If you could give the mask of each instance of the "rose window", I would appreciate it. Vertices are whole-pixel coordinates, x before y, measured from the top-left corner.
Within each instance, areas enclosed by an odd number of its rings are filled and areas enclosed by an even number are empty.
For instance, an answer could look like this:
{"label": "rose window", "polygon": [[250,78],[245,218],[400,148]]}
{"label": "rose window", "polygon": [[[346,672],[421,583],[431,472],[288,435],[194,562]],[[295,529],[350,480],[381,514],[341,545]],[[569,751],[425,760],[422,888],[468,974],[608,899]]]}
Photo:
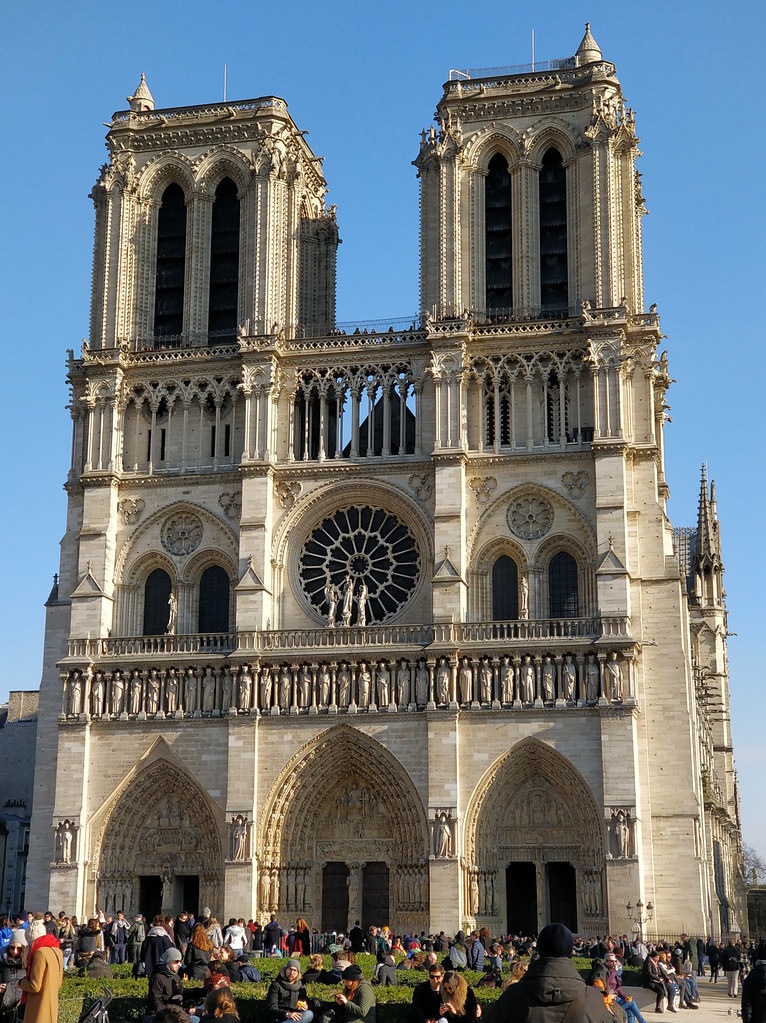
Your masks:
{"label": "rose window", "polygon": [[[417,582],[420,569],[420,555],[415,539],[406,525],[395,515],[382,509],[361,505],[348,507],[333,513],[312,530],[301,551],[299,565],[301,586],[312,607],[328,621],[329,609],[328,590],[331,584],[336,589],[338,605],[333,624],[342,625],[343,598],[350,585],[355,598],[363,586],[367,587],[366,624],[383,622],[395,614],[409,601]],[[354,598],[350,624],[355,625],[359,620],[358,602]]]}
{"label": "rose window", "polygon": [[513,502],[509,507],[507,519],[510,530],[517,536],[524,539],[538,539],[549,531],[553,523],[554,514],[552,506],[545,500],[535,497],[527,497]]}
{"label": "rose window", "polygon": [[163,547],[170,553],[176,555],[186,555],[194,551],[200,544],[203,533],[203,524],[199,517],[190,513],[186,513],[173,516],[166,521],[162,529],[161,540]]}

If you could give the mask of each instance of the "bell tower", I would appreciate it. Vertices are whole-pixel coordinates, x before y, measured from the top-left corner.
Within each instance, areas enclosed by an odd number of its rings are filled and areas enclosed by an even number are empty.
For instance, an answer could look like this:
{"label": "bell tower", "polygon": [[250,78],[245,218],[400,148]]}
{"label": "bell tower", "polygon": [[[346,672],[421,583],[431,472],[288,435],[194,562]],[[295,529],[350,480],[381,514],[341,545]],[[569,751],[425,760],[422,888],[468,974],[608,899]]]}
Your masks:
{"label": "bell tower", "polygon": [[527,66],[452,71],[436,110],[436,126],[422,133],[417,165],[421,184],[421,311],[432,316],[457,316],[467,309],[478,319],[559,317],[579,314],[582,302],[597,307],[613,307],[623,303],[635,310],[643,307],[641,259],[641,219],[645,210],[635,163],[638,142],[632,111],[626,109],[614,65],[605,60],[588,27],[574,57]]}

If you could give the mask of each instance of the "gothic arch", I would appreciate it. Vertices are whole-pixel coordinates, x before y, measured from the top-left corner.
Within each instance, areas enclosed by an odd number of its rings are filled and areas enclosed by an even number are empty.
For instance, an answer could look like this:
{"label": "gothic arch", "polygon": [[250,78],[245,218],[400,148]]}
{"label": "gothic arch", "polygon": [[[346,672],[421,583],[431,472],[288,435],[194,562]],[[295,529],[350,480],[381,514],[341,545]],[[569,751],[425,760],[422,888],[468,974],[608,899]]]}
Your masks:
{"label": "gothic arch", "polygon": [[523,151],[523,141],[519,133],[509,126],[494,125],[488,127],[473,137],[466,147],[464,155],[465,160],[478,169],[486,172],[491,158],[498,152],[506,158],[510,170],[519,165]]}
{"label": "gothic arch", "polygon": [[521,545],[510,537],[499,536],[491,539],[483,546],[476,556],[473,570],[482,574],[490,572],[495,561],[500,557],[504,555],[513,559],[517,564],[520,572],[527,571],[529,567],[527,553]]}
{"label": "gothic arch", "polygon": [[[335,858],[380,859],[384,851],[393,862],[405,865],[424,861],[428,854],[428,835],[425,811],[417,789],[401,763],[376,740],[351,727],[341,725],[325,731],[299,750],[286,764],[271,788],[259,824],[258,847],[261,861],[272,866],[294,862],[312,862]],[[367,798],[367,813],[362,808],[338,829],[331,795],[340,796],[355,785]]]}
{"label": "gothic arch", "polygon": [[[224,860],[221,833],[224,823],[223,812],[213,805],[204,789],[181,764],[160,756],[125,780],[95,817],[91,837],[91,860],[98,868],[98,904],[110,910],[126,905],[138,905],[138,877],[145,875],[162,877],[163,886],[173,887],[177,875],[195,875],[199,877],[200,903],[215,905],[222,895],[220,891]],[[163,901],[171,901],[171,892],[163,890]]]}
{"label": "gothic arch", "polygon": [[204,194],[214,197],[217,186],[223,178],[228,177],[234,182],[238,190],[238,198],[242,198],[252,179],[253,174],[252,168],[239,151],[229,146],[217,148],[203,155],[197,168],[197,179],[199,187]]}
{"label": "gothic arch", "polygon": [[138,191],[141,199],[152,199],[158,203],[166,187],[170,184],[175,182],[182,188],[187,204],[195,190],[194,168],[191,161],[184,155],[177,153],[165,153],[146,165],[139,176]]}
{"label": "gothic arch", "polygon": [[491,869],[504,866],[507,861],[542,856],[543,860],[566,858],[582,868],[601,866],[604,858],[603,830],[596,804],[588,784],[573,763],[551,746],[533,737],[526,737],[495,761],[484,774],[471,797],[465,820],[464,854],[467,862]]}
{"label": "gothic arch", "polygon": [[556,148],[560,154],[565,167],[575,159],[576,153],[576,146],[569,127],[562,119],[548,120],[538,128],[532,129],[529,145],[529,162],[539,170],[542,165],[542,159],[546,151],[552,147]]}

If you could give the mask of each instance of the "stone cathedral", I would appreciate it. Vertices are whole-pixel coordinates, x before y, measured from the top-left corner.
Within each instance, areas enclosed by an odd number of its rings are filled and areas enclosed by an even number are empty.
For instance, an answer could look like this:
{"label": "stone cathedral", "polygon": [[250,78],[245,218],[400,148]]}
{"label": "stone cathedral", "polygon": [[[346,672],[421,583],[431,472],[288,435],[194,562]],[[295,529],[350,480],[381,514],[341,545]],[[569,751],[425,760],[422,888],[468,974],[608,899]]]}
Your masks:
{"label": "stone cathedral", "polygon": [[96,908],[151,914],[210,906],[217,915],[303,917],[320,929],[386,923],[396,930],[472,927],[530,932],[555,919],[586,935],[637,930],[719,934],[744,923],[741,841],[729,719],[726,606],[715,494],[703,476],[698,527],[675,534],[667,515],[663,447],[669,369],[655,306],[645,309],[642,275],[642,195],[635,124],[616,76],[588,29],[574,57],[529,67],[452,71],[414,161],[420,188],[420,315],[414,320],[347,327],[334,320],[338,225],[321,166],[279,97],[159,110],[144,79],[107,131],[108,159],[92,192],[95,226],[90,334],[78,357],[69,352],[72,442],[60,570],[48,601],[27,903],[86,916]]}

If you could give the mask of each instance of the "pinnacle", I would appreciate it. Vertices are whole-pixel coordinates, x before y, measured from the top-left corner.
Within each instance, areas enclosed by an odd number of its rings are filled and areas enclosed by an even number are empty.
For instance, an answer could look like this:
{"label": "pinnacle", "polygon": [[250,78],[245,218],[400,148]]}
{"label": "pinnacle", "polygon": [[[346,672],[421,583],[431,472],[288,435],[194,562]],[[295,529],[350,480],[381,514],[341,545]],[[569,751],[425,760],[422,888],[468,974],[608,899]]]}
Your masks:
{"label": "pinnacle", "polygon": [[575,54],[578,64],[583,65],[604,59],[602,53],[590,29],[590,23],[586,22],[585,33]]}
{"label": "pinnacle", "polygon": [[127,97],[131,110],[138,111],[150,111],[155,109],[155,102],[146,82],[146,75],[142,71],[140,82],[133,95]]}

